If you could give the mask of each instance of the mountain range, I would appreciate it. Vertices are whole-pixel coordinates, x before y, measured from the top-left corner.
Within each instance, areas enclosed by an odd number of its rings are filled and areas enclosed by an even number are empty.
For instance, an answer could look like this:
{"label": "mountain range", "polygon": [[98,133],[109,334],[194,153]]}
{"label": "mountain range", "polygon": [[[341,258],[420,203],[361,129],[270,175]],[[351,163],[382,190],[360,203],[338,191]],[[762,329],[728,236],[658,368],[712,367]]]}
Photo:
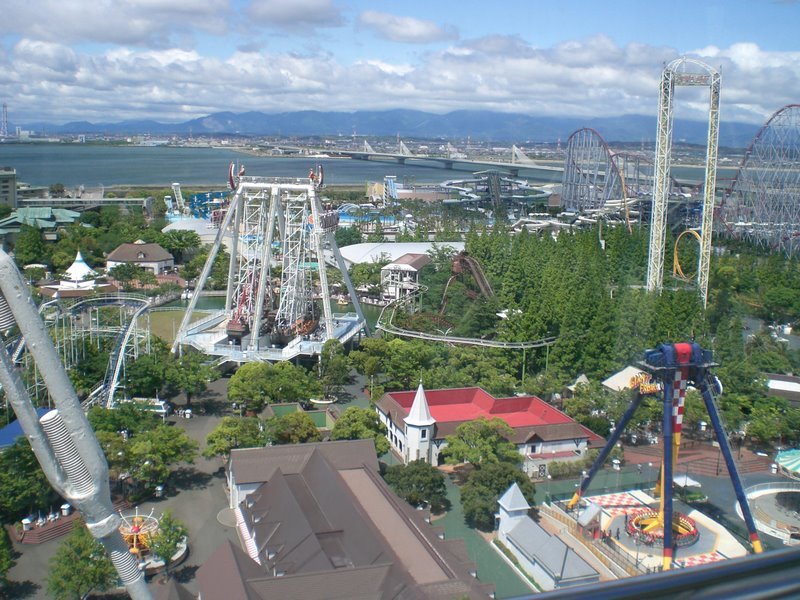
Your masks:
{"label": "mountain range", "polygon": [[[111,123],[72,122],[61,125],[34,123],[24,125],[25,129],[49,134],[98,134],[121,135],[148,134],[152,135],[331,136],[356,134],[360,136],[398,136],[410,138],[427,138],[464,139],[469,137],[475,140],[505,142],[566,142],[571,133],[583,127],[596,129],[608,142],[653,142],[656,134],[656,120],[654,116],[633,115],[599,118],[534,116],[520,114],[462,110],[445,114],[399,109],[384,111],[332,112],[304,111],[278,113],[247,112],[243,113],[221,112],[179,123],[163,123],[152,120],[134,120]],[[747,147],[760,128],[749,123],[721,122],[720,127],[719,145],[735,148]],[[707,122],[675,120],[673,133],[674,141],[692,144],[706,144]]]}

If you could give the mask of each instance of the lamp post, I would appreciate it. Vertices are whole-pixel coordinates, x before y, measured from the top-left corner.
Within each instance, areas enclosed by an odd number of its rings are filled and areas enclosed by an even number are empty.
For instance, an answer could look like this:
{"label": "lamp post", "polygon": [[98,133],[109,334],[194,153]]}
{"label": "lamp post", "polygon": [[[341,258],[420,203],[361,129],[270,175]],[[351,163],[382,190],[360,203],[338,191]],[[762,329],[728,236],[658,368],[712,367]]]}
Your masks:
{"label": "lamp post", "polygon": [[546,477],[547,479],[546,501],[549,504],[551,500],[550,495],[550,483],[552,479],[552,476],[548,473]]}

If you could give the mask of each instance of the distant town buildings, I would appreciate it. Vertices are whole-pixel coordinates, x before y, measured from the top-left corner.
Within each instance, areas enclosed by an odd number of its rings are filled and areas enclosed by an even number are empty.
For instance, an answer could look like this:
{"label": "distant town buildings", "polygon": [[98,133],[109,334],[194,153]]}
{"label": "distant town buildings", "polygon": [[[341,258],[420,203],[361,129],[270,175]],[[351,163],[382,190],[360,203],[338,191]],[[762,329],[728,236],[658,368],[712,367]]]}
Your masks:
{"label": "distant town buildings", "polygon": [[446,446],[445,436],[454,434],[458,426],[473,419],[498,417],[512,428],[513,434],[510,439],[523,457],[525,472],[540,477],[546,476],[548,463],[554,460],[565,461],[584,459],[587,449],[603,442],[602,438],[551,405],[534,396],[495,398],[479,387],[424,391],[421,383],[416,391],[389,392],[379,399],[376,406],[381,422],[387,426],[387,436],[393,449],[402,457],[405,463],[420,459],[434,465],[443,463],[441,452]]}
{"label": "distant town buildings", "polygon": [[0,167],[0,205],[10,206],[12,208],[17,208],[16,182],[16,169],[9,167]]}

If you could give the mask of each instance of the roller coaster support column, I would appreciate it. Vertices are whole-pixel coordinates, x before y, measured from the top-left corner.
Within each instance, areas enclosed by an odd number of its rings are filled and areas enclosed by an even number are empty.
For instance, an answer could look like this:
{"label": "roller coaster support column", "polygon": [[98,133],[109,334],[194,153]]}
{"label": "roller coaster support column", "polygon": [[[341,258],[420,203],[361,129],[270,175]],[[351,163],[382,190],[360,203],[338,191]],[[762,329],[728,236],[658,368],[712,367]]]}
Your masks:
{"label": "roller coaster support column", "polygon": [[607,458],[610,454],[642,400],[642,395],[637,393],[627,409],[609,437],[606,444],[594,462],[587,475],[582,481],[578,489],[567,505],[568,510],[574,508],[588,488],[590,483]]}
{"label": "roller coaster support column", "polygon": [[[699,369],[696,381],[697,386],[702,395],[709,416],[713,425],[718,443],[730,476],[748,531],[750,540],[754,553],[761,553],[763,549],[753,517],[749,507],[742,483],[734,462],[733,455],[712,394],[712,384],[717,393],[721,393],[721,387],[718,380],[704,369]],[[713,383],[709,384],[710,379]]]}

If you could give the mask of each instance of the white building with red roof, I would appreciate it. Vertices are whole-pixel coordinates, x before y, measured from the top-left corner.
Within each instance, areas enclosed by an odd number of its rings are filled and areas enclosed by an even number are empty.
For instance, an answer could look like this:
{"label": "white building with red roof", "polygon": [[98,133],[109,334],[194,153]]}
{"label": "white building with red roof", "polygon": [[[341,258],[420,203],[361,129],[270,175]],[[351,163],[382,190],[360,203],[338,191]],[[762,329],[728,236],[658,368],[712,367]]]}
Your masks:
{"label": "white building with red roof", "polygon": [[548,403],[535,396],[518,396],[506,398],[496,398],[479,387],[425,391],[421,383],[416,391],[388,392],[379,399],[376,406],[381,422],[387,426],[387,436],[392,448],[406,463],[421,459],[433,465],[441,464],[444,460],[440,453],[446,445],[445,437],[454,434],[460,424],[480,418],[501,418],[514,432],[510,438],[524,458],[524,468],[529,474],[544,477],[547,473],[547,464],[552,461],[578,460],[584,457],[588,449],[601,446],[605,440]]}

